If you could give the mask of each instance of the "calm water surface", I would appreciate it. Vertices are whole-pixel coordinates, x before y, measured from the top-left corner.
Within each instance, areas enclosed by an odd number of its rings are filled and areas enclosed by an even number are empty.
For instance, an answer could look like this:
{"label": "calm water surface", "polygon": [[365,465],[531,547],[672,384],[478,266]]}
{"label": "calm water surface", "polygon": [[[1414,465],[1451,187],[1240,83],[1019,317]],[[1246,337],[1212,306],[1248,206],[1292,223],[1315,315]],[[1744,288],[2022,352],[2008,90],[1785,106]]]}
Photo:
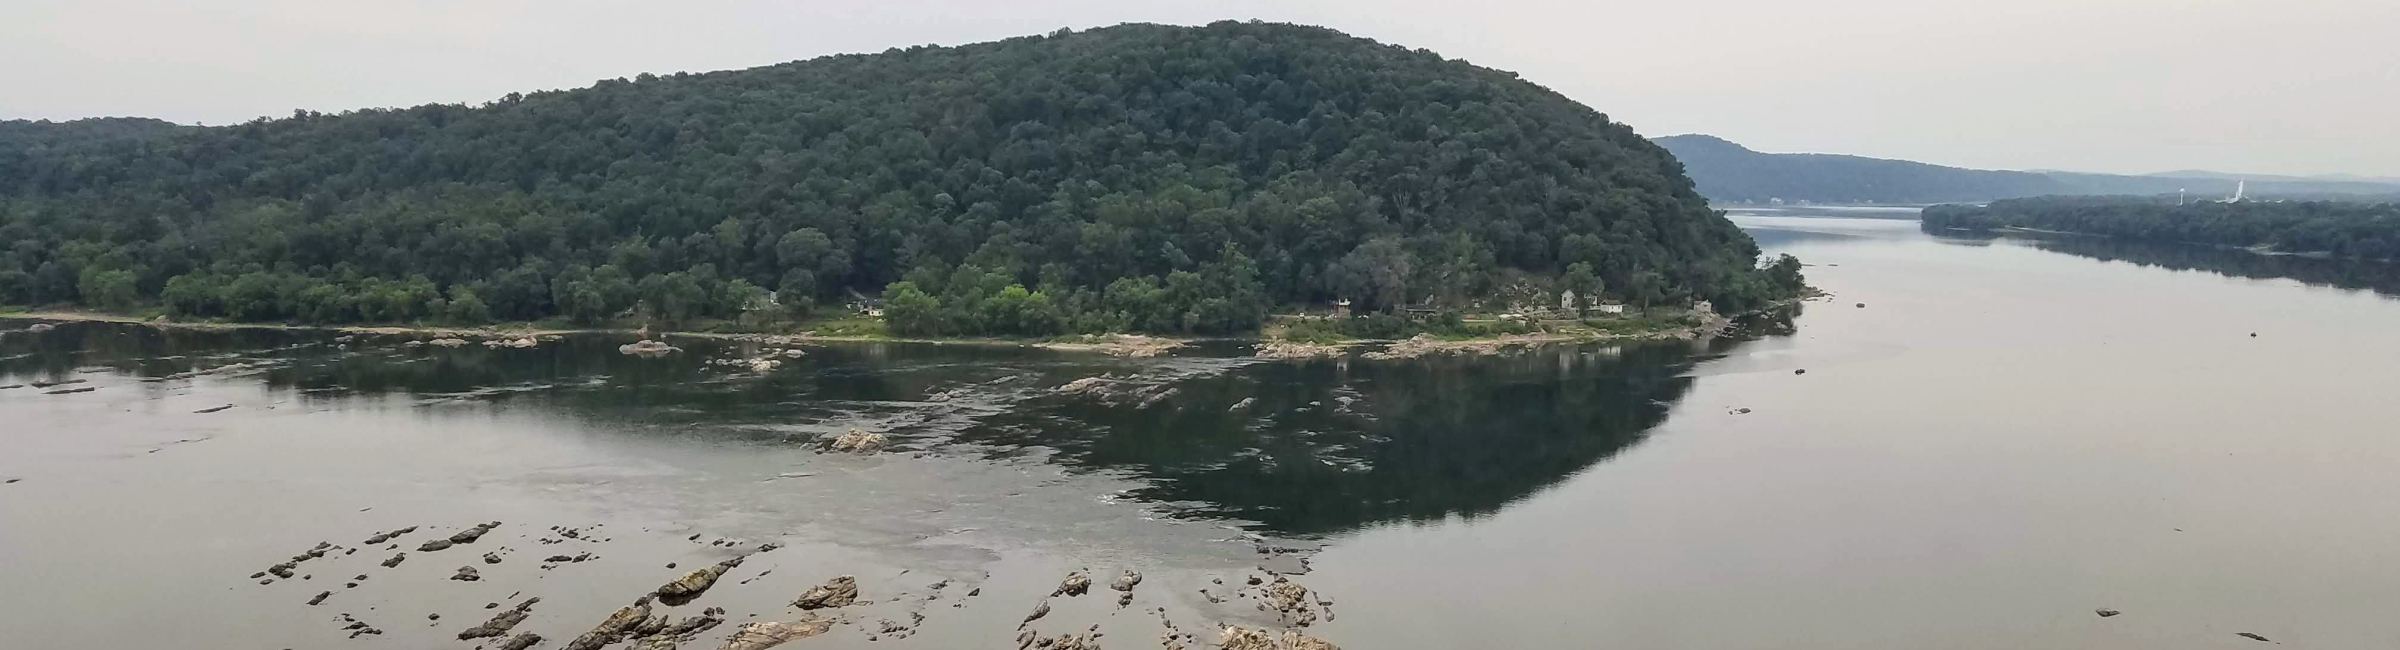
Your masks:
{"label": "calm water surface", "polygon": [[[1226,344],[1155,360],[956,346],[823,345],[767,374],[707,363],[759,353],[752,344],[694,341],[664,360],[621,356],[607,337],[573,337],[528,349],[407,347],[405,338],[262,331],[213,334],[90,324],[0,335],[0,385],[82,379],[84,383],[0,390],[0,495],[0,637],[25,647],[367,648],[474,647],[450,637],[516,591],[545,598],[523,627],[560,642],[685,569],[735,554],[714,539],[792,544],[754,558],[690,608],[725,606],[737,622],[797,616],[784,603],[832,575],[857,574],[866,600],[837,631],[790,647],[1000,647],[1066,570],[1147,575],[1126,610],[1107,594],[1063,599],[1034,627],[1052,634],[1099,625],[1108,647],[1157,647],[1163,617],[1185,630],[1276,622],[1233,588],[1262,567],[1290,573],[1337,604],[1311,632],[1348,648],[2241,648],[2249,631],[2299,649],[2400,646],[2399,417],[2386,408],[2400,354],[2400,302],[2375,294],[2374,270],[2274,272],[2200,256],[2072,243],[1937,238],[1898,220],[1736,216],[1771,251],[1799,254],[1831,299],[1711,342],[1553,348],[1489,357],[1261,362]],[[446,531],[492,518],[508,522],[484,542],[434,554],[370,547],[301,564],[307,578],[260,585],[247,576],[323,540],[349,547],[374,532],[413,524]],[[807,441],[852,427],[893,433],[899,451],[868,457],[817,453]],[[337,614],[368,620],[387,634],[346,639]],[[1059,393],[1059,385],[1105,375],[1109,395]],[[544,569],[542,557],[564,551],[597,557]],[[905,640],[871,634],[923,615]],[[462,563],[483,569],[478,583],[444,580]],[[548,526],[597,527],[565,540]]]}

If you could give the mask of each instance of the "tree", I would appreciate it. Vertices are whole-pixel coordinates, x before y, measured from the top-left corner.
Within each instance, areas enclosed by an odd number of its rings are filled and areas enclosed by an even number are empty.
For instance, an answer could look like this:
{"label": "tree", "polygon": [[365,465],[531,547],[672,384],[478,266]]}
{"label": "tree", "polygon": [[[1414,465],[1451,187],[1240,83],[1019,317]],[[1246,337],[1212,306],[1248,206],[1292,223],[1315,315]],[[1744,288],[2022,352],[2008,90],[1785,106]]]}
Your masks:
{"label": "tree", "polygon": [[1327,276],[1336,294],[1352,301],[1359,311],[1397,311],[1407,303],[1407,279],[1412,272],[1413,259],[1396,238],[1382,237],[1361,244],[1343,257],[1328,271]]}
{"label": "tree", "polygon": [[938,299],[917,288],[914,283],[903,281],[890,285],[885,292],[885,321],[894,333],[912,336],[936,336],[950,333],[946,316]]}

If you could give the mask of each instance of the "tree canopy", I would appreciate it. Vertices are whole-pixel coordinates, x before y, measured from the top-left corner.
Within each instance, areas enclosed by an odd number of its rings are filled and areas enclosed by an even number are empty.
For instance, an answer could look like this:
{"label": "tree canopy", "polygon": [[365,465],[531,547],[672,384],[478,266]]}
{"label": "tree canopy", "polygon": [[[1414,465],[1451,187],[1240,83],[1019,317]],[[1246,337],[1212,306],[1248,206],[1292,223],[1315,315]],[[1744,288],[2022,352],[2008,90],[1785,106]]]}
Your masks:
{"label": "tree canopy", "polygon": [[965,45],[834,56],[745,70],[603,80],[589,88],[508,95],[490,103],[313,113],[218,127],[185,127],[144,119],[0,124],[0,303],[163,304],[176,313],[255,320],[352,321],[723,317],[888,292],[894,328],[923,333],[1224,332],[1255,328],[1271,305],[1351,299],[1379,308],[1474,305],[1506,282],[1549,281],[1577,267],[1573,283],[1629,299],[1715,300],[1721,309],[1759,304],[1779,289],[1756,265],[1756,245],[1704,202],[1672,156],[1601,113],[1508,73],[1319,28],[1228,21],[1203,27],[1132,25]]}

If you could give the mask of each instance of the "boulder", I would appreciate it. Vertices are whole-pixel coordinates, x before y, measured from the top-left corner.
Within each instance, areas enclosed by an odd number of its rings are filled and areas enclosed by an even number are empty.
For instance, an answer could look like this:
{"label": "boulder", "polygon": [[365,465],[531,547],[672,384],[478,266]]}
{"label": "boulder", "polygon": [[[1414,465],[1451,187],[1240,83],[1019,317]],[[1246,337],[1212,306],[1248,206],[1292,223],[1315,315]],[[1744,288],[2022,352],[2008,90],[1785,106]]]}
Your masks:
{"label": "boulder", "polygon": [[527,632],[512,637],[500,646],[499,650],[527,650],[542,641],[543,637],[535,633]]}

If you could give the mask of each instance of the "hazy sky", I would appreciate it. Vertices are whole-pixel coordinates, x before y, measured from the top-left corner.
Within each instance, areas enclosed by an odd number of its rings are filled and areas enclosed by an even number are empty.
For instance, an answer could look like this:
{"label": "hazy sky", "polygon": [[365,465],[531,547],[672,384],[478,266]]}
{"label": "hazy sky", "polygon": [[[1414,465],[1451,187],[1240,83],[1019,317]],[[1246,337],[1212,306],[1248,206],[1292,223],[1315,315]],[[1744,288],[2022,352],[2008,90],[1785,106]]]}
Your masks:
{"label": "hazy sky", "polygon": [[1132,21],[1192,24],[1249,18],[1317,24],[1521,73],[1653,135],[1705,131],[1763,150],[1849,153],[1979,167],[2145,172],[2194,167],[2259,173],[2400,175],[2400,0],[1657,0],[1638,2],[1251,0],[1196,2],[1126,0],[688,0],[677,2],[601,0],[0,0],[0,118],[67,118],[132,115],[214,124],[313,110],[489,100],[512,91],[585,86],[600,78],[751,67],[828,54],[931,43],[955,44]]}

